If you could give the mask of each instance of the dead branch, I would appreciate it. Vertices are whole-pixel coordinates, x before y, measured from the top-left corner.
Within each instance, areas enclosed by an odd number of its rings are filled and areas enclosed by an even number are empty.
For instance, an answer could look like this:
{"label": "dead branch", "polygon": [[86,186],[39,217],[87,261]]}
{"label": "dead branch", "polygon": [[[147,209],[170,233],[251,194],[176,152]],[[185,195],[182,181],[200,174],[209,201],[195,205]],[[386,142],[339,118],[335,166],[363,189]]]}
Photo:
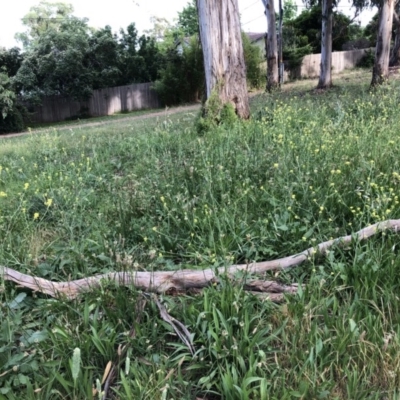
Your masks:
{"label": "dead branch", "polygon": [[23,287],[55,297],[65,297],[69,299],[73,299],[83,292],[101,286],[103,281],[114,281],[117,285],[132,286],[150,292],[164,293],[170,291],[184,291],[195,288],[203,288],[219,280],[218,276],[227,276],[235,283],[243,283],[248,289],[273,293],[292,293],[297,291],[297,285],[284,286],[272,281],[246,281],[243,276],[262,273],[273,270],[284,270],[299,265],[314,255],[324,255],[333,246],[338,245],[342,246],[349,244],[354,240],[364,240],[382,231],[389,230],[396,232],[400,229],[400,220],[388,220],[364,228],[354,234],[323,242],[300,253],[290,256],[275,260],[245,264],[240,264],[214,269],[146,272],[137,271],[131,272],[114,272],[67,282],[55,282],[21,273],[7,267],[0,267],[0,273],[5,280],[14,282]]}

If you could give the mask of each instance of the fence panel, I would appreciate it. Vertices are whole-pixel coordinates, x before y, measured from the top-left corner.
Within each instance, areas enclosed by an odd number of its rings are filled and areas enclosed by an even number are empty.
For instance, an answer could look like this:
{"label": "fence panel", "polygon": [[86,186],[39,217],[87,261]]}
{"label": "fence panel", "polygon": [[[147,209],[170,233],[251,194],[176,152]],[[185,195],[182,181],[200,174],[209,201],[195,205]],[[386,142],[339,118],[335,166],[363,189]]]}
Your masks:
{"label": "fence panel", "polygon": [[100,116],[111,115],[115,113],[124,112],[149,108],[158,108],[162,106],[156,92],[152,88],[153,83],[142,83],[116,87],[94,90],[89,101],[78,101],[68,98],[55,96],[44,98],[40,106],[34,106],[26,105],[31,113],[33,122],[57,122],[76,117],[84,113],[94,116]]}

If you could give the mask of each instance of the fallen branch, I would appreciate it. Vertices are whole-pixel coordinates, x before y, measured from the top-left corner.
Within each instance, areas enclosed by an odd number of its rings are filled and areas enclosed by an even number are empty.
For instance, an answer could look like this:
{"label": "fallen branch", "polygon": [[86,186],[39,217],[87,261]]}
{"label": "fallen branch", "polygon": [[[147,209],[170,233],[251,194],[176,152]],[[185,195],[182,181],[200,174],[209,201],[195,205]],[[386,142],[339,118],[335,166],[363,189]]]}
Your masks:
{"label": "fallen branch", "polygon": [[60,297],[64,296],[69,299],[73,299],[83,292],[100,286],[103,280],[112,280],[118,285],[133,286],[146,291],[161,293],[172,291],[184,291],[195,288],[203,288],[219,280],[218,277],[226,275],[234,282],[244,283],[247,289],[272,293],[292,293],[297,291],[297,285],[284,286],[272,281],[245,281],[243,275],[234,277],[239,272],[247,274],[259,274],[273,270],[282,270],[299,265],[316,254],[324,255],[333,245],[346,245],[351,243],[354,239],[363,240],[387,229],[397,232],[400,228],[400,220],[388,220],[367,227],[353,234],[324,242],[309,248],[298,254],[275,260],[245,264],[240,264],[215,269],[191,270],[144,272],[139,271],[131,272],[114,272],[67,282],[54,282],[41,278],[24,274],[12,269],[0,266],[0,272],[5,280],[14,282],[21,286],[55,297]]}

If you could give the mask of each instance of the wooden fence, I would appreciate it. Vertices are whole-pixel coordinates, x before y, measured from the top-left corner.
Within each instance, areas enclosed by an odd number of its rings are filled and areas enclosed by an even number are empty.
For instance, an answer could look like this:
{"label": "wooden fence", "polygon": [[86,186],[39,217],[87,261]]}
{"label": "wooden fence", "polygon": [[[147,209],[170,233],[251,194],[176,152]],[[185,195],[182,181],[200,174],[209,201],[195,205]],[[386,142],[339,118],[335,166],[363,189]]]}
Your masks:
{"label": "wooden fence", "polygon": [[156,92],[152,88],[152,83],[141,83],[123,86],[94,90],[91,99],[87,101],[78,101],[68,98],[55,96],[45,98],[40,106],[32,106],[26,105],[32,114],[32,122],[55,122],[62,121],[85,115],[96,116],[100,116],[111,115],[115,113],[151,108],[158,108],[162,106]]}

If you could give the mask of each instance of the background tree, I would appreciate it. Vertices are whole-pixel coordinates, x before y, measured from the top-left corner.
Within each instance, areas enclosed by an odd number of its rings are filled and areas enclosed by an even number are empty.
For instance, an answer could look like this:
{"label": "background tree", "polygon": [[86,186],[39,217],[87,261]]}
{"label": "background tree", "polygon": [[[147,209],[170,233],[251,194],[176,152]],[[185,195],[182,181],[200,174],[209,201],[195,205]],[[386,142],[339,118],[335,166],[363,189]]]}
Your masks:
{"label": "background tree", "polygon": [[45,1],[42,1],[36,6],[31,7],[29,11],[22,19],[22,23],[28,29],[24,32],[15,34],[15,38],[20,41],[25,49],[30,49],[38,43],[40,37],[50,29],[57,30],[64,20],[70,18],[73,13],[73,5],[61,2],[53,3]]}
{"label": "background tree", "polygon": [[123,79],[122,72],[119,65],[123,62],[121,55],[119,40],[116,34],[113,33],[110,26],[106,26],[93,32],[88,40],[88,50],[86,58],[92,72],[92,85],[93,89],[98,89],[106,87],[110,87],[118,85]]}
{"label": "background tree", "polygon": [[199,33],[199,26],[198,21],[196,1],[192,0],[192,1],[188,3],[186,7],[180,12],[178,12],[178,20],[177,27],[181,32],[185,36],[191,36]]}
{"label": "background tree", "polygon": [[333,17],[333,0],[322,0],[322,17],[321,40],[321,53],[320,74],[318,83],[317,88],[322,89],[329,88],[332,84],[332,73],[331,69],[332,59],[332,39]]}
{"label": "background tree", "polygon": [[283,8],[283,12],[282,19],[283,17],[283,22],[286,23],[292,20],[296,17],[298,9],[297,5],[296,4],[293,0],[286,0],[284,3]]}
{"label": "background tree", "polygon": [[165,65],[160,72],[160,78],[156,81],[154,86],[162,102],[168,106],[196,101],[199,99],[204,89],[204,63],[202,50],[197,36],[193,36],[190,40],[188,44],[182,47],[179,52],[174,46],[168,50],[165,56],[166,60]]}
{"label": "background tree", "polygon": [[372,76],[371,85],[372,87],[383,83],[389,76],[389,65],[390,47],[392,32],[392,28],[394,5],[394,0],[381,0],[379,12],[379,24],[375,55],[375,59]]}
{"label": "background tree", "polygon": [[6,72],[10,78],[15,76],[23,61],[23,55],[18,47],[12,47],[14,48],[6,49],[0,48],[0,69]]}
{"label": "background tree", "polygon": [[259,46],[252,44],[249,37],[246,33],[242,32],[242,38],[244,57],[246,68],[246,72],[247,84],[249,88],[260,89],[264,85],[266,81],[266,77],[263,71],[262,64],[265,60],[262,54],[261,49]]}
{"label": "background tree", "polygon": [[[290,43],[299,39],[300,45],[305,46],[307,45],[311,47],[311,53],[321,53],[321,39],[322,11],[320,5],[315,5],[308,9],[304,10],[296,17],[285,22],[284,39],[285,41],[285,29],[287,33],[286,42]],[[358,24],[354,23],[352,19],[337,10],[333,10],[333,15],[334,23],[332,29],[332,51],[342,51],[344,43],[363,37],[363,31]]]}
{"label": "background tree", "polygon": [[276,26],[275,15],[274,0],[262,0],[265,9],[265,13],[267,20],[267,44],[266,48],[267,70],[267,91],[270,91],[279,86],[278,77],[278,50],[277,43]]}
{"label": "background tree", "polygon": [[3,69],[0,63],[0,134],[11,132],[19,132],[25,130],[25,123],[24,118],[26,114],[24,108],[17,103],[17,98],[14,86],[4,67]]}
{"label": "background tree", "polygon": [[[210,0],[197,0],[197,6],[199,18],[200,35],[204,58],[206,89],[206,95],[209,102],[212,93],[217,98],[219,103],[224,107],[228,105],[232,107],[236,114],[241,118],[249,118],[250,114],[247,89],[246,76],[246,69],[244,60],[237,0],[221,0],[217,2]],[[207,106],[205,109],[207,113]]]}
{"label": "background tree", "polygon": [[391,53],[389,62],[389,66],[396,66],[400,64],[400,15],[399,17],[400,9],[400,2],[396,2],[393,14],[393,20],[394,40],[394,44]]}
{"label": "background tree", "polygon": [[22,87],[25,96],[38,102],[42,96],[61,95],[68,96],[77,99],[86,99],[90,97],[92,91],[93,75],[86,58],[89,47],[89,29],[87,25],[87,20],[70,17],[63,20],[57,28],[52,26],[42,35],[38,39],[28,52],[15,78],[17,83]]}
{"label": "background tree", "polygon": [[5,119],[10,112],[13,108],[16,100],[16,96],[14,90],[12,90],[11,80],[5,71],[0,71],[0,112],[2,119]]}

